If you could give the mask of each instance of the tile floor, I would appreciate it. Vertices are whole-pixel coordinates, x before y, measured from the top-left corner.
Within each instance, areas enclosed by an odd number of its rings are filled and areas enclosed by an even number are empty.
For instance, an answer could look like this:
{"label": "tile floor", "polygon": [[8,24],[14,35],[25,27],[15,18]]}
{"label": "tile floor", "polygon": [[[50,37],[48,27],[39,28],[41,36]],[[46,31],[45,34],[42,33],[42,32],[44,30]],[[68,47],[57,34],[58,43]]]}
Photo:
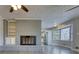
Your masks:
{"label": "tile floor", "polygon": [[77,54],[79,53],[75,52],[68,48],[55,46],[42,46],[42,47],[41,51],[1,51],[0,54]]}

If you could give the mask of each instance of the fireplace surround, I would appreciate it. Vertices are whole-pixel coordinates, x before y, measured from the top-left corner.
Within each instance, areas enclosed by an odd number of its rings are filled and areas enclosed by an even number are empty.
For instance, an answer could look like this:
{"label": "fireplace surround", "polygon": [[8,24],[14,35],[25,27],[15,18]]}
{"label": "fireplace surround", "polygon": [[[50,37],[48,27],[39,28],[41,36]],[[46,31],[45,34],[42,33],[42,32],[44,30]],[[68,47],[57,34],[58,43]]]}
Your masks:
{"label": "fireplace surround", "polygon": [[20,45],[36,45],[36,36],[20,36]]}

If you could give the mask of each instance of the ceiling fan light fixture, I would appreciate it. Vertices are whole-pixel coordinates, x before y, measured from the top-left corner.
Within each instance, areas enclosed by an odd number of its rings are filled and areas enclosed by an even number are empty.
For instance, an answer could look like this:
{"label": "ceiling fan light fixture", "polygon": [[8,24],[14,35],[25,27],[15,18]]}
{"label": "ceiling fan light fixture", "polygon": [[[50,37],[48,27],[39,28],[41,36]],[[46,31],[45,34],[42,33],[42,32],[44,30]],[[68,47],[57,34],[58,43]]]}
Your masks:
{"label": "ceiling fan light fixture", "polygon": [[11,5],[15,11],[16,9],[17,11],[17,9],[16,5]]}
{"label": "ceiling fan light fixture", "polygon": [[17,8],[20,9],[21,9],[21,5],[17,5]]}
{"label": "ceiling fan light fixture", "polygon": [[21,9],[25,11],[26,12],[30,11],[24,6],[22,5],[11,5],[10,12],[14,12],[12,11]]}

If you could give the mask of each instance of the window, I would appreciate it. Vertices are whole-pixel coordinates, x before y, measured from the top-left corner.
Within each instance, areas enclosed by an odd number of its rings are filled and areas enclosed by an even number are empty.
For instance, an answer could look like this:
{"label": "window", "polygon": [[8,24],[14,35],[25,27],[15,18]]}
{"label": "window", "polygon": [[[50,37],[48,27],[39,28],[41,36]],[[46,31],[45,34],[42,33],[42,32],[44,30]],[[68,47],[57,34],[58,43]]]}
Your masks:
{"label": "window", "polygon": [[61,29],[56,29],[52,31],[52,39],[55,40],[60,40],[69,41],[71,38],[71,27],[69,26],[67,27],[65,27]]}
{"label": "window", "polygon": [[60,30],[56,29],[57,30],[53,30],[52,35],[53,40],[60,40]]}
{"label": "window", "polygon": [[61,40],[65,40],[66,41],[70,40],[70,35],[71,31],[70,33],[70,27],[65,27],[67,28],[64,28],[59,31],[61,31],[60,35],[61,33]]}

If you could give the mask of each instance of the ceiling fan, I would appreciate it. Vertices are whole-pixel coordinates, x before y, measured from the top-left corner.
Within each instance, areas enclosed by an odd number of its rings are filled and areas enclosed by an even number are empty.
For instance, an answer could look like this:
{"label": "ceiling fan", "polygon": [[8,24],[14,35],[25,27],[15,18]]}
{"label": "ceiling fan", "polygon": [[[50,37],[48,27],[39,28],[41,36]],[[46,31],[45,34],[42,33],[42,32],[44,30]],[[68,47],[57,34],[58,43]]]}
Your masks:
{"label": "ceiling fan", "polygon": [[21,9],[25,11],[26,12],[30,11],[24,6],[22,5],[11,5],[10,11],[11,13],[15,10],[17,10]]}

